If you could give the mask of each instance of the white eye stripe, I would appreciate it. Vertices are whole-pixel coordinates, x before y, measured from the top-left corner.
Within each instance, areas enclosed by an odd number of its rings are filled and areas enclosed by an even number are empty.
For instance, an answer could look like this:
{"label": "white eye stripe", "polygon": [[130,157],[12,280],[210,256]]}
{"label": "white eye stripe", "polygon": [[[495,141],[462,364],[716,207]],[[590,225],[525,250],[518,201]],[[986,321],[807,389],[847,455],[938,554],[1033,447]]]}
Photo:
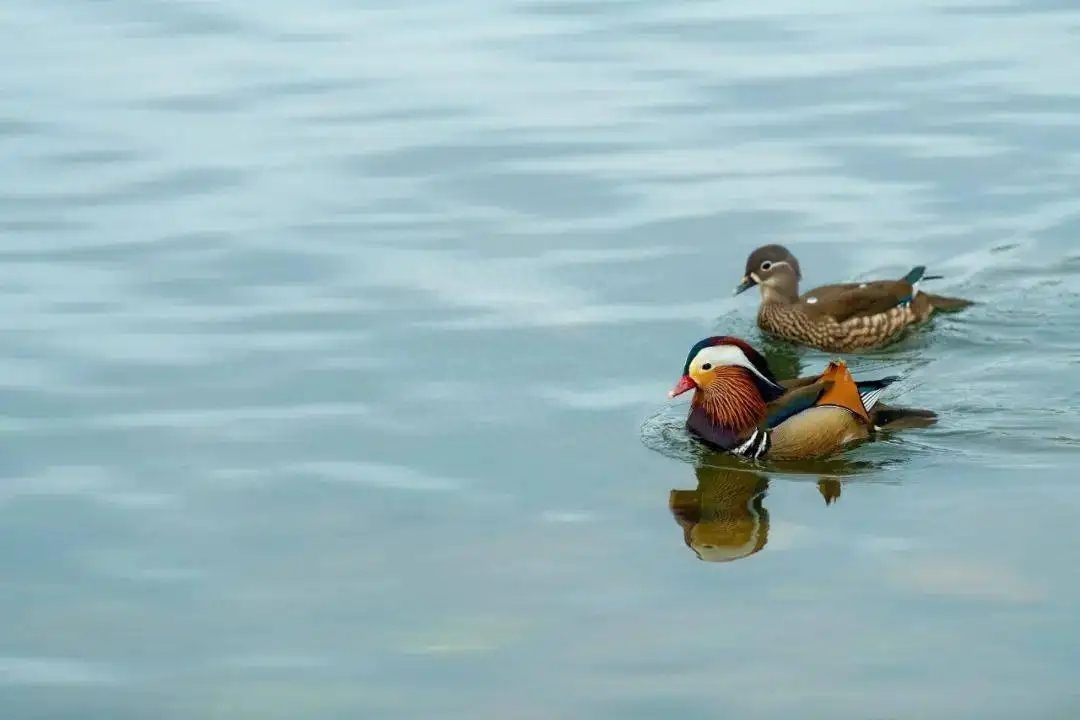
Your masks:
{"label": "white eye stripe", "polygon": [[[758,264],[758,269],[762,272],[774,272],[781,266],[783,266],[793,270],[791,266],[787,261],[781,260],[777,261],[769,260],[765,260]],[[761,282],[754,273],[750,273],[756,282]]]}
{"label": "white eye stripe", "polygon": [[731,366],[742,367],[749,370],[770,384],[774,384],[759,371],[740,348],[732,345],[714,345],[702,349],[695,358],[695,364],[700,367],[707,363],[716,366]]}

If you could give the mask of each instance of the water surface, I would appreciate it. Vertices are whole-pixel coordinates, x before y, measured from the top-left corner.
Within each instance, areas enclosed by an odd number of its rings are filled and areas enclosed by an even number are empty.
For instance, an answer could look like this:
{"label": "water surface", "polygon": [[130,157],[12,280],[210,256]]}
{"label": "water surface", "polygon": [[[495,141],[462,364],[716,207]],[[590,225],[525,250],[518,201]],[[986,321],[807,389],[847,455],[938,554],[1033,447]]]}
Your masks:
{"label": "water surface", "polygon": [[[0,407],[1,570],[0,712],[10,718],[620,718],[1070,718],[1080,711],[1077,540],[1080,373],[1080,81],[1075,73],[1080,12],[1062,1],[975,4],[950,0],[794,3],[472,0],[455,3],[10,1],[0,13],[0,143],[8,170],[0,176]],[[719,331],[760,343],[752,294],[730,297],[749,250],[782,241],[798,255],[808,284],[902,274],[918,263],[945,277],[933,289],[981,303],[852,366],[859,374],[903,373],[902,402],[938,410],[942,423],[857,450],[849,468],[821,475],[694,468],[669,432],[685,406],[665,399],[693,342]],[[768,352],[789,374],[821,368],[827,356],[775,347]]]}

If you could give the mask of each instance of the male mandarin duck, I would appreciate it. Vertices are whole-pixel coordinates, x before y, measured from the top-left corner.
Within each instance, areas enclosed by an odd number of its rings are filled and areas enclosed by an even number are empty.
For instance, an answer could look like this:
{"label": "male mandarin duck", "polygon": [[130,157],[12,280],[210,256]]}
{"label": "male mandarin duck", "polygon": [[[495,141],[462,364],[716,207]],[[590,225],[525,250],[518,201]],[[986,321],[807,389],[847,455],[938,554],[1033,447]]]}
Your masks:
{"label": "male mandarin duck", "polygon": [[876,380],[855,381],[842,361],[832,361],[821,375],[778,381],[764,357],[745,341],[731,336],[713,336],[697,342],[688,353],[682,376],[668,396],[673,397],[694,389],[686,426],[690,433],[712,448],[749,459],[802,460],[823,458],[845,449],[849,444],[867,439],[880,430],[930,426],[936,422],[936,414],[928,410],[890,407],[877,402],[884,389],[900,378],[894,376]]}
{"label": "male mandarin duck", "polygon": [[942,277],[927,275],[925,266],[917,266],[901,279],[827,285],[815,288],[800,296],[801,269],[797,260],[785,246],[773,244],[757,248],[748,256],[743,279],[734,292],[739,294],[756,285],[760,287],[761,301],[756,322],[761,329],[791,342],[833,353],[844,353],[882,347],[896,340],[907,327],[927,321],[936,311],[956,311],[974,304],[967,300],[928,294],[919,289],[921,281]]}

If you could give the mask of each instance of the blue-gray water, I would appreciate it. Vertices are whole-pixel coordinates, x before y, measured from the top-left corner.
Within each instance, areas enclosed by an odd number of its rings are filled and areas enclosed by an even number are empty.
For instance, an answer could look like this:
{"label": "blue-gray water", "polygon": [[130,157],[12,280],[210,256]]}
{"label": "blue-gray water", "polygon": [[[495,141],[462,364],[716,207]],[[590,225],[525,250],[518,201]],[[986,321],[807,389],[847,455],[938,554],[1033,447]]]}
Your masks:
{"label": "blue-gray water", "polygon": [[[523,720],[619,718],[1064,719],[1080,714],[1079,536],[1080,442],[1080,10],[1060,0],[976,4],[959,0],[781,2],[522,0],[411,3],[9,0],[0,11],[0,327],[0,571],[0,716],[13,719],[488,718]],[[685,406],[665,399],[692,342],[718,330],[763,342],[752,322],[756,297],[730,295],[753,246],[782,241],[799,255],[807,284],[901,274],[917,263],[945,276],[933,288],[981,302],[878,356],[853,360],[858,374],[905,373],[891,400],[937,409],[942,423],[855,451],[875,467],[841,476],[842,495],[827,506],[815,476],[768,474],[767,522],[738,520],[769,541],[759,552],[726,564],[699,560],[668,505],[670,491],[696,488],[695,470],[664,438]],[[812,372],[827,356],[801,351],[787,368]]]}

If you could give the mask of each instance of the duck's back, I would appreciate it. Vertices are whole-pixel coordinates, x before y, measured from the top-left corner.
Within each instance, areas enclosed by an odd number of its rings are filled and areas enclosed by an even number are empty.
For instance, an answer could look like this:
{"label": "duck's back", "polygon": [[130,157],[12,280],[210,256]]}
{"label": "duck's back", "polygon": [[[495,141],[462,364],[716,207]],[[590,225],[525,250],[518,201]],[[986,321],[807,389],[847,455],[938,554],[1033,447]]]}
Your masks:
{"label": "duck's back", "polygon": [[916,299],[915,287],[903,280],[880,280],[866,282],[829,285],[816,288],[800,296],[796,304],[801,310],[814,318],[831,318],[840,323],[862,317],[871,317],[889,312]]}
{"label": "duck's back", "polygon": [[798,297],[797,304],[802,305],[828,305],[847,292],[857,289],[861,287],[865,287],[866,283],[842,283],[840,284],[832,284],[820,286],[807,291]]}

